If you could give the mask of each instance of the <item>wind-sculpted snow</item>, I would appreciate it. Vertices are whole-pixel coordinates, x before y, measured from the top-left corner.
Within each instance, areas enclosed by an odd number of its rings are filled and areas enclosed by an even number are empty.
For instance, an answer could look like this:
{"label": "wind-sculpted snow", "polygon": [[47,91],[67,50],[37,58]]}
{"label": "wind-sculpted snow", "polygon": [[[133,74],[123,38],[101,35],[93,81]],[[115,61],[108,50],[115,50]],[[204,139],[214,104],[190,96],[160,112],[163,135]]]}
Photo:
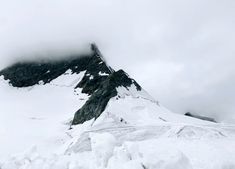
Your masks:
{"label": "wind-sculpted snow", "polygon": [[[89,169],[118,169],[122,168],[127,169],[153,169],[157,168],[164,169],[227,169],[226,166],[233,169],[235,165],[233,158],[235,154],[232,150],[230,146],[235,146],[235,143],[225,138],[211,138],[197,139],[170,137],[165,136],[155,137],[154,134],[156,127],[152,126],[146,127],[132,127],[132,130],[128,127],[129,132],[123,132],[124,129],[112,128],[114,129],[87,131],[80,135],[79,139],[85,139],[78,144],[74,144],[71,140],[76,141],[77,131],[79,134],[79,127],[70,133],[73,138],[64,145],[73,145],[68,152],[66,148],[56,152],[46,155],[40,154],[35,146],[24,153],[12,157],[4,162],[0,165],[2,169],[38,169],[44,168],[52,169],[56,168],[61,169],[65,168],[72,169],[80,168]],[[140,140],[136,139],[130,140],[130,135],[128,134],[139,130],[145,130],[149,132],[140,134],[139,135]],[[74,151],[77,147],[75,146],[79,146],[84,150]],[[123,137],[122,142],[118,137],[117,132],[122,132],[118,135]]]}

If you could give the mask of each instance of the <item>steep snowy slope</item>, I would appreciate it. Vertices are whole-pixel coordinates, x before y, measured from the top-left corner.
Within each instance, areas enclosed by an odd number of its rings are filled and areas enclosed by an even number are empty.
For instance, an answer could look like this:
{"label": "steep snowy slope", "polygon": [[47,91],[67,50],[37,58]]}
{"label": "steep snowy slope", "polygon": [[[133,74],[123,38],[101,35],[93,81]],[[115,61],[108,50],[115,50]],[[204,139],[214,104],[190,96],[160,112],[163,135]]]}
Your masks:
{"label": "steep snowy slope", "polygon": [[231,169],[235,168],[235,144],[235,127],[211,122],[172,113],[153,98],[122,70],[115,71],[106,64],[96,46],[92,44],[91,53],[86,56],[73,57],[56,61],[24,62],[15,64],[5,69],[0,72],[0,114],[0,169],[70,169],[105,169],[157,169]]}

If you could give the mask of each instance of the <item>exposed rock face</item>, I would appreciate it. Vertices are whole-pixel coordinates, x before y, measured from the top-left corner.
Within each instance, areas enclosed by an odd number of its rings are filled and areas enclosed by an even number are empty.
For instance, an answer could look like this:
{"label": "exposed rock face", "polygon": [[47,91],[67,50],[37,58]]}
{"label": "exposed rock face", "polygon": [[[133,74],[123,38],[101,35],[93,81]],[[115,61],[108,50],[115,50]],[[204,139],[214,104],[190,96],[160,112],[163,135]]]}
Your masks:
{"label": "exposed rock face", "polygon": [[93,93],[89,99],[82,108],[77,111],[75,115],[72,123],[73,125],[82,123],[93,118],[98,118],[105,109],[109,100],[113,97],[117,96],[117,92],[116,88],[120,86],[126,87],[130,87],[132,84],[136,86],[137,90],[141,90],[141,88],[133,79],[129,78],[127,74],[122,70],[118,70],[120,71],[114,72],[108,76],[106,80],[102,82],[99,88]]}
{"label": "exposed rock face", "polygon": [[75,88],[82,88],[82,92],[90,95],[89,100],[85,103],[83,107],[77,111],[71,124],[79,124],[84,122],[93,118],[98,118],[105,108],[109,100],[117,95],[117,91],[116,88],[120,86],[127,87],[131,86],[132,84],[136,86],[137,90],[141,90],[141,87],[122,70],[115,71],[106,64],[100,52],[95,44],[91,44],[91,54],[87,55],[70,57],[69,59],[63,59],[55,61],[46,61],[22,62],[14,64],[0,71],[0,76],[3,75],[5,80],[9,80],[9,83],[14,87],[22,88],[25,87],[33,86],[42,82],[45,84],[50,83],[50,82],[66,72],[67,70],[71,70],[72,72],[77,74],[83,71],[86,71],[81,81],[77,84]]}
{"label": "exposed rock face", "polygon": [[196,115],[189,112],[185,113],[184,115],[191,117],[196,118],[203,120],[209,121],[217,123],[215,119],[208,117]]}
{"label": "exposed rock face", "polygon": [[[22,62],[14,64],[0,71],[0,76],[3,75],[5,80],[9,80],[10,84],[15,87],[27,87],[39,84],[39,82],[43,82],[45,84],[50,82],[66,72],[69,68],[73,73],[79,73],[82,71],[86,71],[85,75],[81,82],[76,86],[83,89],[82,91],[83,93],[92,94],[99,86],[99,84],[107,78],[98,74],[101,73],[110,74],[113,70],[107,66],[100,55],[100,53],[94,43],[93,45],[92,43],[91,48],[92,51],[90,55],[84,56],[74,56],[66,59],[62,59],[57,61],[46,61]],[[92,76],[92,79],[89,77]]]}

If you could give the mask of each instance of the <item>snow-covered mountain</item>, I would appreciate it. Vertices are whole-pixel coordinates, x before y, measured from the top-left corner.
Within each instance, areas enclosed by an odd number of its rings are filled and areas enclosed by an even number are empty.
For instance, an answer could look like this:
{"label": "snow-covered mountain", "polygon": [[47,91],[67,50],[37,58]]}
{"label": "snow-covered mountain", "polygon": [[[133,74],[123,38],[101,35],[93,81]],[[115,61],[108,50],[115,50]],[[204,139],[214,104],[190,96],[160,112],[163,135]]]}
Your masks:
{"label": "snow-covered mountain", "polygon": [[92,44],[90,54],[70,57],[54,61],[45,60],[37,61],[18,62],[0,71],[0,169],[120,169],[231,169],[235,168],[235,126],[216,123],[173,113],[163,106],[146,92],[138,83],[122,70],[115,71],[107,65],[96,45]]}

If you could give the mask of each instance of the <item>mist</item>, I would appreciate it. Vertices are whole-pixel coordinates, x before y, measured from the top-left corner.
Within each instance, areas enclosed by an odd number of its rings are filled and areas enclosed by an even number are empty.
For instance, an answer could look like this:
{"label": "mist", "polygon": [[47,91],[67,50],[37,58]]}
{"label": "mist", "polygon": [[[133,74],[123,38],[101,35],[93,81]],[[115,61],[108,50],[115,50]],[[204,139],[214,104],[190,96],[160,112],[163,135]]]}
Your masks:
{"label": "mist", "polygon": [[235,82],[234,54],[235,34],[235,1],[231,0],[224,1],[214,0],[181,0],[177,1],[169,0],[164,1],[148,0],[127,0],[102,0],[98,1],[92,0],[53,0],[49,1],[41,0],[30,1],[26,0],[19,1],[15,0],[4,1],[0,0],[0,70],[13,62],[24,59],[35,59],[40,57],[56,59],[65,56],[76,53],[80,54],[88,51],[89,44],[95,42],[110,66],[116,69],[123,69],[141,84],[145,89],[165,106],[174,112],[183,114],[188,111],[215,118],[219,121],[235,122],[235,108],[234,104]]}

